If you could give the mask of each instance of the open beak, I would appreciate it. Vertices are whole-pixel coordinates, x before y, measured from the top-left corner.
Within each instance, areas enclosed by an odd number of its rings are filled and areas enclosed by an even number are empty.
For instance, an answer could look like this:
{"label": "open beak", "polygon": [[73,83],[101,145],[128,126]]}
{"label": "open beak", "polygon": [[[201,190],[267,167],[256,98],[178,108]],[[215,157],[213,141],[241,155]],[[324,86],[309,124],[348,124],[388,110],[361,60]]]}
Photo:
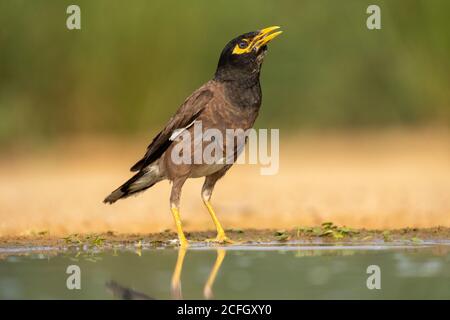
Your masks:
{"label": "open beak", "polygon": [[273,27],[268,27],[260,30],[258,35],[254,37],[255,38],[251,41],[253,42],[253,46],[252,47],[257,49],[255,50],[257,50],[271,41],[283,32],[281,31],[275,31],[281,28],[278,26],[271,26]]}

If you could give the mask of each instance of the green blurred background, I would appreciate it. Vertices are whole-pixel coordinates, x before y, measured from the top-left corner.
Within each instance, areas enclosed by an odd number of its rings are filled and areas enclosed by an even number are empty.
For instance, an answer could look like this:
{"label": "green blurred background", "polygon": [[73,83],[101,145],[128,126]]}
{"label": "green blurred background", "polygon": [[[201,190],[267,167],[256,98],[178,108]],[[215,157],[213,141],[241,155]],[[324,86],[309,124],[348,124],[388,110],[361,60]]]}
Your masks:
{"label": "green blurred background", "polygon": [[[115,135],[149,134],[157,131],[191,92],[213,76],[220,51],[228,41],[241,33],[273,25],[281,25],[285,33],[271,44],[262,72],[263,108],[257,123],[259,127],[306,129],[411,126],[450,126],[450,0],[432,0],[364,1],[360,0],[246,1],[156,1],[140,0],[128,2],[115,0],[76,1],[2,0],[0,4],[0,144],[4,146],[21,141],[47,141],[61,136],[84,134]],[[381,6],[382,30],[371,31],[366,28],[366,9],[371,3]],[[77,3],[81,8],[82,30],[69,31],[66,27],[66,7]]]}

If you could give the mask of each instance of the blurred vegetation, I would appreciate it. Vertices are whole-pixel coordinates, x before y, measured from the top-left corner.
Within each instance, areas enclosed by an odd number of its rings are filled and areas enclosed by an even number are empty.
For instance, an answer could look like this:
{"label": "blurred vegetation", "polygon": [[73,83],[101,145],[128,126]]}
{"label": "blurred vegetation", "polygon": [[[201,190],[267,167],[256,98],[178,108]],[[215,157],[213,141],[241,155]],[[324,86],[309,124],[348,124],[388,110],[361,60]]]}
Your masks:
{"label": "blurred vegetation", "polygon": [[[301,128],[380,127],[395,125],[450,125],[450,0],[430,0],[364,1],[360,0],[246,1],[227,0],[209,1],[158,1],[138,0],[130,2],[115,0],[76,1],[46,0],[0,1],[0,144],[19,139],[30,140],[45,139],[71,134],[126,134],[155,133],[191,92],[213,76],[221,48],[233,37],[245,32],[272,25],[281,25],[285,33],[272,43],[263,69],[262,82],[264,95],[263,108],[257,125],[262,127]],[[382,30],[372,32],[366,28],[366,9],[369,4],[379,4],[382,10]],[[77,3],[81,8],[82,30],[66,30],[66,7]]]}

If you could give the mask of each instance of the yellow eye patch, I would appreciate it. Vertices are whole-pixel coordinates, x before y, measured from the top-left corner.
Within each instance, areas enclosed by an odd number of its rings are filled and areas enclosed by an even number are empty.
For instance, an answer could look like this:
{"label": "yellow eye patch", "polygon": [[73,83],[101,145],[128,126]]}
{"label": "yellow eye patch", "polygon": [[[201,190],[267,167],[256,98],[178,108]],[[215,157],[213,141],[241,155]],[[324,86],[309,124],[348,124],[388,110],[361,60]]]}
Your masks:
{"label": "yellow eye patch", "polygon": [[250,44],[250,41],[247,39],[243,39],[239,41],[239,42],[234,48],[232,54],[242,54],[250,52],[252,47]]}

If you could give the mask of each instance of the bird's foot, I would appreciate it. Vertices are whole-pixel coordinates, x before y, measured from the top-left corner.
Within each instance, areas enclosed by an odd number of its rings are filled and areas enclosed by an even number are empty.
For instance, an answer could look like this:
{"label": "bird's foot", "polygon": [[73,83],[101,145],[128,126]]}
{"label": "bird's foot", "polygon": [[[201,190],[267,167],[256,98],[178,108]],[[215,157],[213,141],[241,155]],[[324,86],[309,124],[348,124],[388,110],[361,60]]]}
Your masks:
{"label": "bird's foot", "polygon": [[189,242],[186,240],[182,241],[180,241],[179,245],[181,248],[185,248],[189,247]]}
{"label": "bird's foot", "polygon": [[189,243],[185,237],[180,237],[178,243],[179,241],[179,246],[182,248],[187,248],[189,245]]}
{"label": "bird's foot", "polygon": [[189,247],[189,243],[186,239],[182,240],[178,239],[173,239],[168,241],[168,243],[171,245],[177,246],[177,245],[181,248],[185,248]]}
{"label": "bird's foot", "polygon": [[232,244],[235,242],[230,239],[224,234],[218,234],[216,238],[208,239],[207,239],[204,241],[208,243],[223,244]]}

